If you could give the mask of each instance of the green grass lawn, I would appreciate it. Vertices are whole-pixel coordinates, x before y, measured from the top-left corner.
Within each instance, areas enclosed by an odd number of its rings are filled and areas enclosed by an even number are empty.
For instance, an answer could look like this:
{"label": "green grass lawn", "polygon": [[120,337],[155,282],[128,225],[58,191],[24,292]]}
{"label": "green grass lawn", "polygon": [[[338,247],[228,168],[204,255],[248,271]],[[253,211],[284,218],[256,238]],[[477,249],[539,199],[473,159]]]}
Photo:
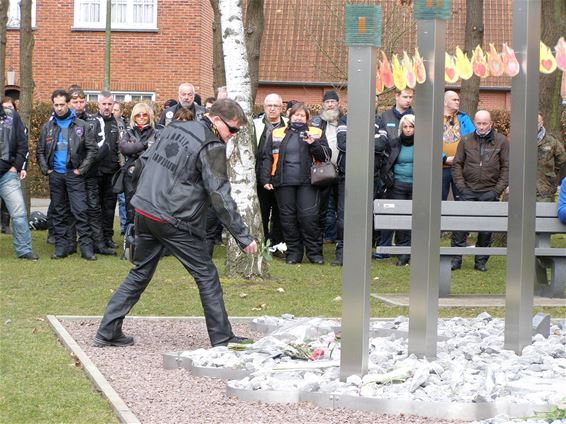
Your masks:
{"label": "green grass lawn", "polygon": [[[130,269],[130,264],[113,257],[100,256],[97,262],[88,262],[75,255],[60,261],[49,260],[53,247],[45,244],[46,232],[33,233],[35,250],[41,257],[40,261],[31,263],[14,258],[10,236],[0,235],[0,423],[98,423],[117,422],[106,401],[98,394],[70,356],[58,342],[45,320],[45,315],[100,315],[112,293]],[[289,266],[278,260],[270,262],[271,281],[250,281],[222,278],[228,312],[232,316],[255,316],[291,313],[297,316],[341,317],[341,303],[335,299],[342,294],[341,269],[328,265],[333,256],[333,245],[325,245],[326,266],[308,264]],[[202,315],[197,289],[192,279],[173,257],[163,259],[149,287],[133,310],[131,315],[173,316]],[[452,274],[452,293],[504,294],[506,258],[494,257],[488,263],[489,273],[473,272],[473,258],[465,258],[463,269]],[[372,293],[408,293],[409,267],[397,268],[394,259],[372,263]],[[408,308],[392,307],[371,299],[372,317],[391,317],[408,314]],[[474,316],[486,309],[441,309],[440,316]],[[222,276],[225,250],[221,246],[215,250],[215,261]],[[556,318],[566,316],[566,308],[536,308],[535,313],[542,309]],[[503,308],[487,309],[493,316],[504,316]],[[560,246],[566,246],[566,238],[558,236],[554,241]]]}

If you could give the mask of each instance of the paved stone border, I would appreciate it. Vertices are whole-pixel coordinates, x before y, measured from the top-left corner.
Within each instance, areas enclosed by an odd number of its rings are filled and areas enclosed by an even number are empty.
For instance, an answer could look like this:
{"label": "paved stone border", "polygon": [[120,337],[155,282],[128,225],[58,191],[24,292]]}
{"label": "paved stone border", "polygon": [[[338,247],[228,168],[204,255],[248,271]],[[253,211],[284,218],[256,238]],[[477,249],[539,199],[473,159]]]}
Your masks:
{"label": "paved stone border", "polygon": [[121,422],[127,424],[141,424],[140,420],[132,412],[118,394],[112,387],[100,371],[62,325],[57,317],[52,315],[47,315],[47,320],[61,342],[80,362],[87,376],[102,393],[110,403],[112,408]]}

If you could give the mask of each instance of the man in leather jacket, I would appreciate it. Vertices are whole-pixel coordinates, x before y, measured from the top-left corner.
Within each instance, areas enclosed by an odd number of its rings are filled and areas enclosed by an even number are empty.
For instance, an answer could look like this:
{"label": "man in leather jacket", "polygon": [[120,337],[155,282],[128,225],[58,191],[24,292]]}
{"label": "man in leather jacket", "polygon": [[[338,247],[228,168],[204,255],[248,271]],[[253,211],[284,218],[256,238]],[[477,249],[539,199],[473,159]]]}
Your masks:
{"label": "man in leather jacket", "polygon": [[257,246],[237,210],[236,204],[232,197],[226,169],[226,142],[248,121],[240,106],[234,100],[225,99],[215,102],[210,111],[201,121],[174,121],[162,131],[159,142],[141,156],[141,163],[137,168],[143,167],[136,192],[131,202],[135,208],[136,248],[133,255],[134,266],[109,302],[94,340],[95,346],[128,346],[134,343],[133,337],[124,335],[122,331],[122,324],[126,315],[136,303],[149,283],[165,247],[178,259],[194,278],[199,290],[209,336],[212,346],[226,345],[230,342],[240,342],[244,339],[233,334],[224,304],[222,290],[217,270],[206,248],[206,221],[208,206],[211,204],[226,229],[230,232],[244,252],[252,254],[257,252]]}
{"label": "man in leather jacket", "polygon": [[90,226],[88,222],[86,200],[85,175],[92,165],[98,150],[91,127],[84,121],[77,118],[74,110],[69,109],[70,96],[65,90],[59,89],[54,91],[51,97],[54,111],[52,117],[42,128],[37,148],[37,160],[42,173],[49,176],[50,197],[53,205],[52,212],[52,217],[55,240],[55,252],[52,256],[53,259],[60,259],[68,256],[68,229],[69,203],[71,215],[75,218],[82,258],[89,260],[96,260],[94,253]]}
{"label": "man in leather jacket", "polygon": [[168,125],[175,120],[175,114],[179,109],[184,108],[190,110],[193,115],[193,119],[197,120],[201,120],[206,110],[195,102],[195,89],[193,85],[189,83],[182,83],[178,89],[178,103],[170,107],[163,110],[158,124],[160,128]]}

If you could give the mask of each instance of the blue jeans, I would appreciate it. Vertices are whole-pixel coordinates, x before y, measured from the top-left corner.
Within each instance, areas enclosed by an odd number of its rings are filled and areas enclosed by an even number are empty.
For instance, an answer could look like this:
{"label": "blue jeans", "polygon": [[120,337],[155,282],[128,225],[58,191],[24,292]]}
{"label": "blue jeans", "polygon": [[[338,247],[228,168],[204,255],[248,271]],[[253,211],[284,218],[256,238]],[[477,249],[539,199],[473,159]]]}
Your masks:
{"label": "blue jeans", "polygon": [[6,205],[12,220],[12,241],[17,257],[22,256],[32,251],[32,242],[24,199],[22,193],[19,175],[14,172],[7,172],[0,177],[0,196]]}
{"label": "blue jeans", "polygon": [[460,195],[459,191],[454,183],[452,176],[452,168],[442,168],[442,200],[447,200],[449,193],[451,187],[454,200],[460,200]]}
{"label": "blue jeans", "polygon": [[120,229],[120,231],[123,235],[125,229],[126,221],[126,209],[125,198],[125,194],[122,192],[117,195],[117,198],[119,206]]}

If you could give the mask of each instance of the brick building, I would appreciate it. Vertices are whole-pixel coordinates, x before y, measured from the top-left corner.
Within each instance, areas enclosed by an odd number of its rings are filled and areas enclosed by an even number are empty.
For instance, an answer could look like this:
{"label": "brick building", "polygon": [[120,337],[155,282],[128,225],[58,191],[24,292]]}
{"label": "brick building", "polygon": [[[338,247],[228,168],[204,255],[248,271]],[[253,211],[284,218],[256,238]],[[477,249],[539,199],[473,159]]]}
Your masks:
{"label": "brick building", "polygon": [[[212,95],[212,28],[213,14],[208,0],[113,0],[113,24],[111,56],[111,88],[119,100],[135,100],[146,99],[160,102],[177,97],[177,87],[180,82],[188,81],[193,83],[203,98]],[[260,104],[265,94],[275,91],[281,93],[285,100],[298,99],[317,104],[326,88],[343,88],[346,77],[347,51],[343,42],[343,7],[346,0],[271,0],[265,2],[265,27],[261,49],[260,78],[257,100]],[[105,36],[104,29],[106,0],[41,0],[34,8],[34,61],[35,99],[47,100],[53,89],[79,83],[93,99],[103,86]],[[383,45],[392,44],[393,33],[400,38],[391,48],[392,52],[413,51],[415,43],[415,27],[411,16],[401,12],[396,0],[378,2],[383,6],[384,21],[391,18],[402,26],[395,29],[384,24]],[[500,50],[501,42],[511,42],[511,0],[491,0],[484,5],[485,45],[492,41]],[[9,89],[17,91],[19,82],[19,41],[17,0],[10,0],[11,6],[6,61]],[[481,107],[507,109],[510,105],[510,78],[490,78],[482,81]],[[465,0],[453,0],[453,18],[447,25],[447,50],[452,53],[456,45],[463,46],[465,19]]]}

